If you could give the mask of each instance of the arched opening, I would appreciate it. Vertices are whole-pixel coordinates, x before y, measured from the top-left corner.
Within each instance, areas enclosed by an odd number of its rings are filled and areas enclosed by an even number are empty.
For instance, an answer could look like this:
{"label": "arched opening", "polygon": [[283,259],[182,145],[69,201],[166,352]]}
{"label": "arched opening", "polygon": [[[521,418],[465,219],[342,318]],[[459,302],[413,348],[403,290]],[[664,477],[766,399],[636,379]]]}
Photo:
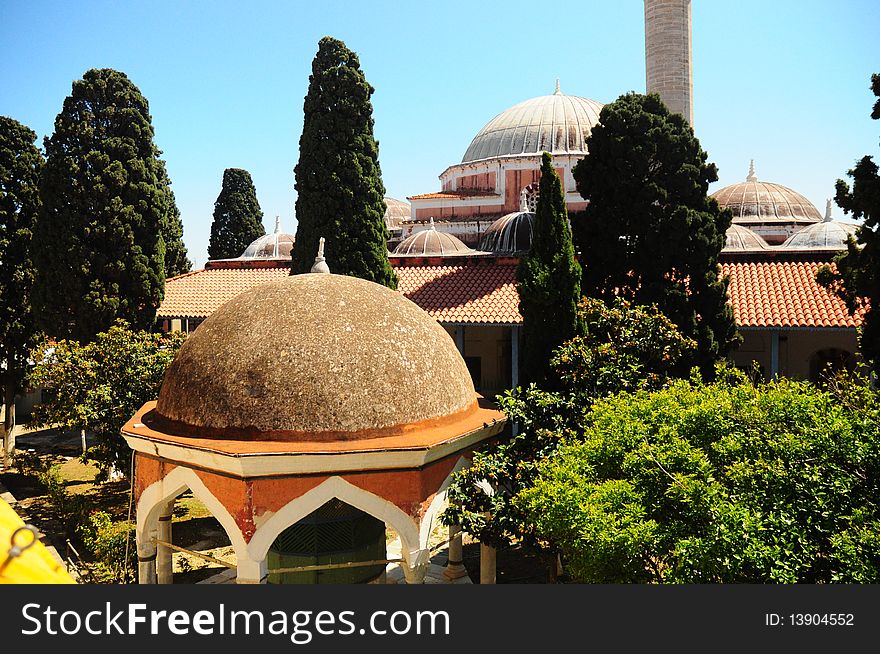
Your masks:
{"label": "arched opening", "polygon": [[536,211],[539,197],[539,182],[534,182],[522,188],[521,195],[521,211],[525,211],[534,213]]}
{"label": "arched opening", "polygon": [[[267,554],[268,584],[344,584],[367,583],[375,580],[384,573],[386,565],[386,527],[383,521],[337,498],[333,498],[279,534],[270,547]],[[297,570],[303,567],[310,568],[354,564],[349,567]]]}
{"label": "arched opening", "polygon": [[845,350],[836,348],[827,348],[818,351],[811,356],[809,364],[809,380],[815,383],[820,383],[843,371],[850,371],[854,369],[856,363],[856,359],[854,354]]}

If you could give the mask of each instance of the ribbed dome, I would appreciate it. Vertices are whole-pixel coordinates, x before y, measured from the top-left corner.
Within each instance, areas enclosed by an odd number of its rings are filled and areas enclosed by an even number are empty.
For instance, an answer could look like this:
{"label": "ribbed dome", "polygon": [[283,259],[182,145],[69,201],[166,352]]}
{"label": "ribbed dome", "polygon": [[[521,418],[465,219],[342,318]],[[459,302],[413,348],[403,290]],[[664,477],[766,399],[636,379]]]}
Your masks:
{"label": "ribbed dome", "polygon": [[493,222],[484,234],[480,244],[480,249],[487,252],[492,252],[500,254],[510,254],[526,252],[530,249],[532,237],[532,223],[535,213],[524,211],[520,211],[505,215]]}
{"label": "ribbed dome", "polygon": [[474,251],[453,235],[436,230],[432,218],[429,229],[416,232],[412,234],[397,245],[392,254],[399,256],[444,256],[473,254]]}
{"label": "ribbed dome", "polygon": [[462,163],[508,155],[538,155],[545,151],[555,154],[586,154],[586,140],[593,126],[598,123],[602,104],[582,97],[566,95],[560,92],[558,84],[554,95],[541,96],[524,101],[500,113],[482,128],[474,138],[463,157]]}
{"label": "ribbed dome", "polygon": [[751,230],[740,225],[732,224],[726,232],[726,242],[723,251],[741,251],[766,250],[769,246],[762,237]]}
{"label": "ribbed dome", "polygon": [[728,186],[711,194],[721,206],[731,209],[734,223],[740,224],[769,223],[775,222],[808,224],[820,221],[822,216],[813,204],[802,195],[782,185],[759,181],[754,170],[754,162],[752,162],[746,181]]}
{"label": "ribbed dome", "polygon": [[408,202],[385,196],[386,210],[384,217],[387,229],[391,230],[398,229],[402,221],[411,219],[411,208]]}
{"label": "ribbed dome", "polygon": [[[329,274],[302,274],[263,284],[241,294],[219,308],[189,336],[166,373],[156,407],[158,417],[179,433],[215,438],[303,441],[353,440],[408,431],[406,426],[429,420],[433,424],[476,407],[476,395],[467,367],[446,330],[410,300],[386,287],[353,277]],[[419,392],[401,394],[401,388],[413,388]]]}
{"label": "ribbed dome", "polygon": [[829,200],[826,207],[826,215],[820,223],[808,226],[789,237],[780,247],[784,249],[793,249],[797,250],[808,249],[841,250],[846,249],[849,235],[855,236],[858,226],[854,224],[844,223],[833,220],[831,216],[831,201]]}
{"label": "ribbed dome", "polygon": [[290,258],[295,239],[294,235],[282,232],[280,226],[280,219],[276,217],[276,223],[274,232],[258,238],[250,244],[239,258],[242,259],[283,259]]}

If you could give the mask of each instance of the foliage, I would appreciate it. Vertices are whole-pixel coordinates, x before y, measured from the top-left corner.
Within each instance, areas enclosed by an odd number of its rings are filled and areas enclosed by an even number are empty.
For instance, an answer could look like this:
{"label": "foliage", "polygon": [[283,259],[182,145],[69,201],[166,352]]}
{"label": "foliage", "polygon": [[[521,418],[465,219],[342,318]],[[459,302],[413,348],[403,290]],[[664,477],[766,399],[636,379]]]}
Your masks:
{"label": "foliage", "polygon": [[740,373],[724,369],[715,383],[705,385],[698,377],[674,382],[663,391],[623,393],[596,402],[584,421],[582,432],[539,466],[538,478],[512,501],[536,533],[561,548],[568,570],[581,582],[738,583],[782,583],[873,582],[880,580],[880,556],[876,547],[880,513],[880,399],[864,380],[844,380],[825,391],[805,382],[781,381],[755,387]]}
{"label": "foliage", "polygon": [[44,487],[50,510],[54,517],[61,525],[63,530],[69,537],[73,536],[87,509],[88,500],[84,495],[72,495],[67,489],[67,485],[61,473],[60,465],[33,452],[16,451],[13,461],[14,466],[21,474],[33,477]]}
{"label": "foliage", "polygon": [[42,208],[34,230],[33,257],[36,273],[32,302],[39,324],[49,336],[87,341],[122,317],[139,330],[152,327],[164,291],[166,243],[162,237],[176,235],[179,218],[163,161],[153,141],[154,134],[147,100],[125,74],[111,69],[91,69],[75,83],[55,121],[54,134],[45,140],[46,160],[40,188]]}
{"label": "foliage", "polygon": [[533,382],[544,388],[552,389],[558,386],[557,378],[551,373],[550,358],[554,349],[578,332],[578,317],[577,304],[580,298],[580,266],[575,259],[561,181],[552,164],[551,154],[545,152],[542,156],[541,174],[538,203],[534,217],[531,250],[521,260],[517,269],[517,282],[520,312],[523,317],[523,350],[521,377],[525,383]]}
{"label": "foliage", "polygon": [[727,279],[719,279],[719,257],[731,219],[730,211],[721,209],[707,193],[709,184],[718,179],[715,165],[707,162],[707,156],[686,120],[680,115],[670,113],[658,96],[629,93],[604,106],[587,142],[589,154],[576,165],[573,172],[580,194],[590,202],[573,231],[583,270],[582,294],[608,301],[619,295],[638,305],[655,305],[699,346],[681,362],[680,373],[697,364],[706,375],[712,375],[714,364],[739,342],[731,307],[727,303]]}
{"label": "foliage", "polygon": [[[125,583],[134,578],[137,565],[137,551],[134,545],[135,535],[135,525],[128,521],[114,521],[111,515],[104,511],[95,511],[88,515],[88,520],[79,525],[78,532],[83,542],[97,560],[93,570],[101,581],[109,583]],[[129,557],[126,561],[126,551]]]}
{"label": "foliage", "polygon": [[34,273],[30,257],[32,233],[39,209],[39,177],[44,164],[42,155],[35,146],[36,134],[27,127],[8,117],[0,116],[0,383],[3,393],[0,399],[5,405],[4,433],[8,433],[14,425],[14,396],[21,388],[28,370],[28,356],[37,339],[30,299]]}
{"label": "foliage", "polygon": [[215,203],[208,253],[210,259],[226,259],[239,257],[252,242],[266,233],[262,223],[263,213],[258,202],[254,185],[249,171],[241,169],[229,168],[224,171],[221,191]]}
{"label": "foliage", "polygon": [[384,190],[378,158],[378,144],[374,138],[371,97],[374,90],[364,77],[357,55],[337,39],[325,37],[320,40],[318,51],[313,61],[308,91],[304,103],[304,121],[300,144],[300,155],[295,171],[297,229],[292,257],[292,275],[310,271],[318,251],[319,238],[326,237],[325,257],[332,273],[356,276],[396,289],[397,279],[388,259]]}
{"label": "foliage", "polygon": [[[545,392],[534,385],[507,393],[498,399],[509,422],[519,425],[520,432],[508,441],[475,453],[472,466],[456,474],[449,489],[449,508],[443,516],[446,524],[460,524],[465,531],[495,546],[518,542],[552,552],[552,543],[545,537],[539,538],[529,517],[510,500],[533,485],[541,461],[553,455],[562,440],[573,437],[579,431],[591,404],[596,398],[630,388],[659,388],[668,383],[670,373],[694,343],[680,335],[673,324],[654,308],[633,307],[621,298],[610,307],[598,300],[584,298],[579,307],[579,319],[585,326],[585,332],[556,350],[553,363],[563,384],[562,392]],[[615,374],[616,365],[622,368]]]}
{"label": "foliage", "polygon": [[101,479],[105,479],[112,469],[127,474],[131,453],[120,433],[121,427],[144,403],[157,397],[165,371],[185,338],[182,333],[160,334],[130,330],[123,321],[104,332],[99,333],[92,342],[84,344],[69,340],[62,340],[53,344],[45,343],[34,352],[35,367],[31,379],[34,384],[51,390],[48,401],[35,407],[32,420],[36,426],[58,425],[64,429],[83,430],[94,433],[97,443],[87,451],[86,458],[99,466]]}
{"label": "foliage", "polygon": [[[847,213],[852,213],[853,217],[864,221],[857,230],[855,240],[850,239],[847,250],[835,258],[836,270],[824,265],[818,272],[819,282],[833,289],[843,298],[851,312],[861,309],[865,310],[859,337],[859,344],[863,358],[870,364],[874,374],[880,376],[880,176],[877,165],[871,156],[864,156],[847,175],[853,179],[852,189],[843,179],[836,182],[836,202]],[[880,97],[880,74],[873,74],[871,87],[875,96]],[[871,119],[880,119],[880,98],[874,103]]]}
{"label": "foliage", "polygon": [[170,201],[170,213],[162,228],[162,237],[165,244],[164,271],[166,279],[190,272],[192,268],[192,264],[187,255],[187,249],[183,241],[183,224],[173,191],[170,188],[170,180],[166,180]]}

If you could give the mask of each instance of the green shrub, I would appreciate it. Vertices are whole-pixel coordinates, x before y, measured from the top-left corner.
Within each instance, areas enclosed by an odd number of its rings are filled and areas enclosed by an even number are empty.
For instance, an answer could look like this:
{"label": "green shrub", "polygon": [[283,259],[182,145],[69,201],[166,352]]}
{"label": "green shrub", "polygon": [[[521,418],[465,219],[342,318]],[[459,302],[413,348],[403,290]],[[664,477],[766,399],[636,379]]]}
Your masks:
{"label": "green shrub", "polygon": [[[87,520],[80,525],[78,532],[83,542],[95,559],[94,572],[99,580],[114,583],[126,583],[135,578],[134,574],[137,564],[137,558],[134,533],[135,525],[129,521],[114,521],[109,513],[102,511],[97,511],[90,514]],[[128,552],[128,558],[126,561],[126,548]]]}

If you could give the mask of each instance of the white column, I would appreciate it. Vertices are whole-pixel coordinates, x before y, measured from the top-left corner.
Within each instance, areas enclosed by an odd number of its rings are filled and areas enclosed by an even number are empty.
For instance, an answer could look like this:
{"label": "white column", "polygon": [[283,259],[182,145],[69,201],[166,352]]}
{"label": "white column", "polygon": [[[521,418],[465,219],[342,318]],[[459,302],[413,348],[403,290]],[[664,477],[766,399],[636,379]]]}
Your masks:
{"label": "white column", "polygon": [[268,566],[265,558],[259,561],[249,558],[247,554],[243,556],[238,551],[236,584],[262,584],[266,583]]}
{"label": "white column", "polygon": [[511,388],[516,388],[519,384],[519,340],[520,330],[519,326],[511,326],[510,330],[511,332]]}
{"label": "white column", "polygon": [[481,543],[480,550],[480,584],[496,584],[496,551],[494,547]]}
{"label": "white column", "polygon": [[402,566],[405,578],[406,584],[423,584],[427,573],[429,562],[429,550],[416,550],[404,555],[405,560]]}
{"label": "white column", "polygon": [[137,548],[138,562],[138,584],[157,584],[156,569],[156,545],[151,541],[142,541],[139,533],[138,536]]}
{"label": "white column", "polygon": [[[165,546],[157,544],[156,563],[157,584],[173,584],[173,577],[172,550]],[[158,519],[157,540],[172,543],[172,516],[174,504],[174,500],[171,500],[162,511]]]}
{"label": "white column", "polygon": [[461,527],[457,525],[449,526],[448,562],[443,575],[448,579],[452,580],[461,578],[467,576],[467,572],[463,564],[463,558],[462,535]]}

